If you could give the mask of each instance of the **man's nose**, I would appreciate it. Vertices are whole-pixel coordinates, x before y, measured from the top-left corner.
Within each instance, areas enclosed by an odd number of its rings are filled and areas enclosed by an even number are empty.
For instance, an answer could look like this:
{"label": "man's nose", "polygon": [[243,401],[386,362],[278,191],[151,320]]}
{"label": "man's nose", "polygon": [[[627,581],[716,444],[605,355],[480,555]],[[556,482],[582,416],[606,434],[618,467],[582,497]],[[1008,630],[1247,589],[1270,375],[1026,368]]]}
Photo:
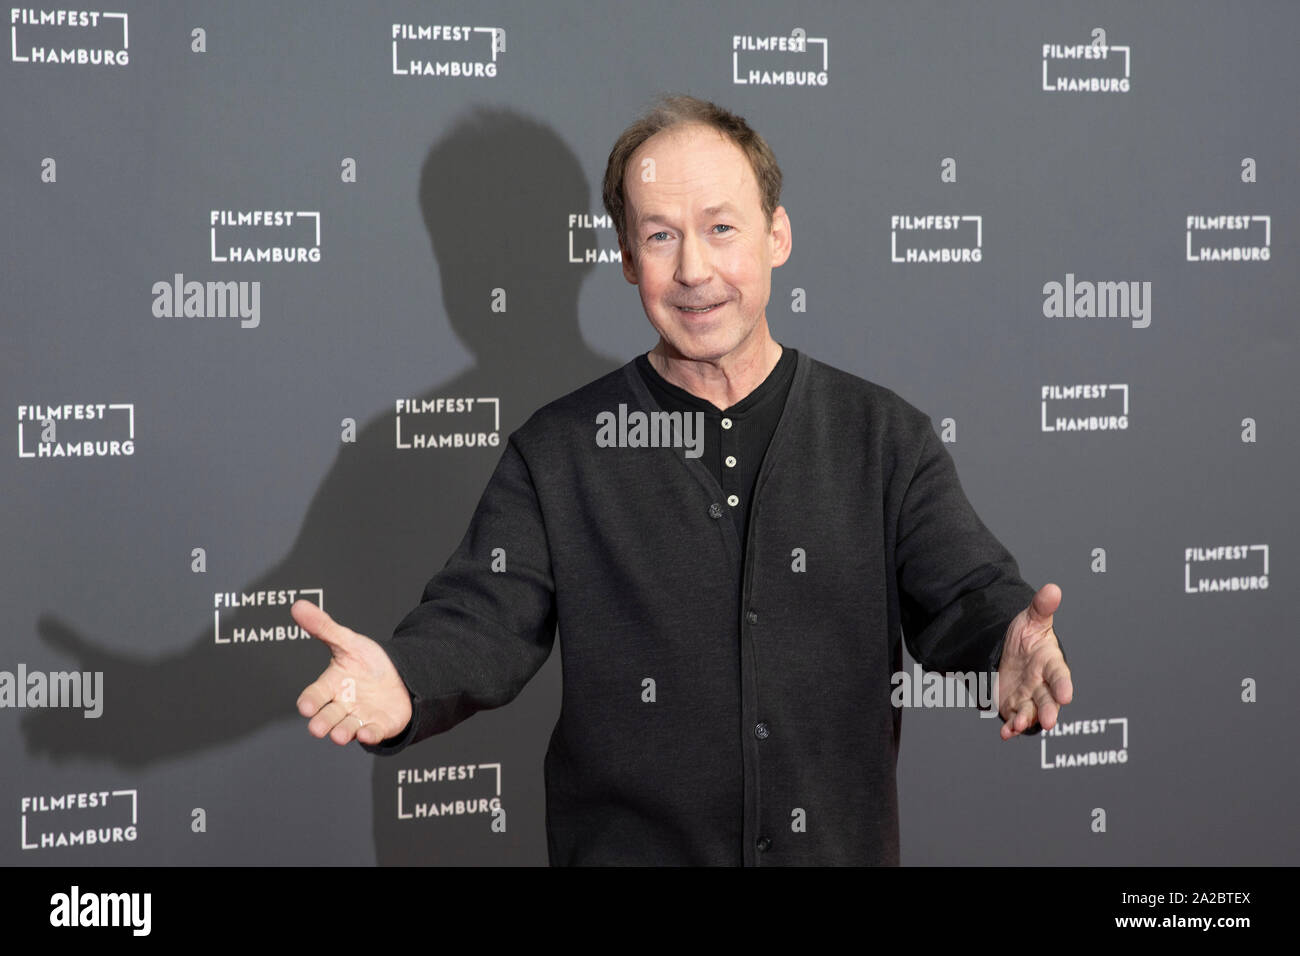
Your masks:
{"label": "man's nose", "polygon": [[707,246],[698,236],[688,232],[683,237],[681,244],[676,278],[681,284],[692,286],[700,284],[709,280],[712,269]]}

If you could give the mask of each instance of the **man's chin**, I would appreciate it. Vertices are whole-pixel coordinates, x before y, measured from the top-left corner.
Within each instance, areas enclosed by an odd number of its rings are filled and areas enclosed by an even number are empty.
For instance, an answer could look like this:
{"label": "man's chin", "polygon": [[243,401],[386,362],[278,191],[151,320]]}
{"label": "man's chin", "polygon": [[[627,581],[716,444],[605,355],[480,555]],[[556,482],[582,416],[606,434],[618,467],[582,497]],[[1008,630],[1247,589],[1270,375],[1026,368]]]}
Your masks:
{"label": "man's chin", "polygon": [[694,361],[712,362],[721,359],[736,350],[739,344],[734,337],[713,331],[709,334],[686,334],[678,333],[669,343],[682,358]]}

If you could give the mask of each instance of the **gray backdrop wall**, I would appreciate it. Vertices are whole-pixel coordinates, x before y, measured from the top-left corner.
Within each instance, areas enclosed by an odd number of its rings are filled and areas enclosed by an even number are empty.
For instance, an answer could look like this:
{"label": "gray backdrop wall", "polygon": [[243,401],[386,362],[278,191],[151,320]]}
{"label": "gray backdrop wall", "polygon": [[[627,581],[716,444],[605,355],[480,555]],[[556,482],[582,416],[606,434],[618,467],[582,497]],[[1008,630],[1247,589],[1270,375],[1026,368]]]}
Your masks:
{"label": "gray backdrop wall", "polygon": [[[5,455],[0,589],[0,862],[7,864],[544,864],[542,758],[559,706],[559,652],[516,700],[388,760],[310,738],[293,702],[328,659],[323,647],[295,633],[287,603],[300,593],[363,634],[387,635],[459,540],[506,437],[540,405],[618,366],[655,343],[599,202],[599,183],[612,140],[658,90],[692,92],[742,113],[770,142],[783,166],[795,251],[774,276],[768,317],[776,340],[895,390],[929,414],[956,459],[968,496],[1034,585],[1057,581],[1065,597],[1057,619],[1077,688],[1060,733],[1005,742],[970,709],[915,709],[906,714],[900,773],[903,861],[912,864],[1296,864],[1293,682],[1300,653],[1286,608],[1295,592],[1297,200],[1300,7],[1289,3],[565,3],[119,3],[110,10],[11,9],[0,156],[5,289],[0,384],[12,431]],[[474,435],[461,446],[415,448],[414,435]],[[400,400],[465,399],[469,406],[407,406]]]}

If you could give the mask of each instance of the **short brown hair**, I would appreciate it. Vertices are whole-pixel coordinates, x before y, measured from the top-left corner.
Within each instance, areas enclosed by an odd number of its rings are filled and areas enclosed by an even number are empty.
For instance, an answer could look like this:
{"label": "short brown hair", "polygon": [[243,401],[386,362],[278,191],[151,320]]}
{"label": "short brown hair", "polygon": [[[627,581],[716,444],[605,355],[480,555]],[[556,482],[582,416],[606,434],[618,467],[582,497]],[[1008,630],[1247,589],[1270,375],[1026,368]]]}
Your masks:
{"label": "short brown hair", "polygon": [[749,160],[758,184],[763,211],[769,228],[780,199],[782,174],[772,150],[761,136],[749,126],[745,119],[711,102],[685,95],[663,95],[618,137],[609,155],[603,185],[603,205],[613,220],[621,244],[628,249],[624,181],[627,165],[635,151],[654,134],[688,123],[701,123],[716,129],[739,147]]}

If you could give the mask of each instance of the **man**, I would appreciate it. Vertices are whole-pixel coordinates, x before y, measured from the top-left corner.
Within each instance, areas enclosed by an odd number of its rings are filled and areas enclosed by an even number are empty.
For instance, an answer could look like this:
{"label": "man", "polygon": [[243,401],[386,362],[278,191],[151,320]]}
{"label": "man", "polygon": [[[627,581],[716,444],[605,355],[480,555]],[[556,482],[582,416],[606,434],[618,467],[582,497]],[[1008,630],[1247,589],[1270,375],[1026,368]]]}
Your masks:
{"label": "man", "polygon": [[513,698],[547,658],[558,623],[563,659],[563,704],[545,761],[551,863],[743,864],[898,863],[896,771],[900,714],[890,703],[891,676],[902,667],[900,634],[917,660],[932,671],[997,672],[1002,739],[1053,726],[1073,687],[1052,623],[1062,594],[1052,583],[1033,593],[1012,558],[974,514],[928,418],[894,393],[776,344],[765,320],[772,272],[791,254],[791,224],[779,201],[781,175],[769,148],[741,118],[691,97],[669,97],[624,133],[610,154],[603,194],[618,231],[624,269],[660,339],[652,352],[540,409],[509,440],[460,546],[385,646],[342,627],[309,602],[294,604],[294,620],[330,646],[334,660],[297,702],[314,735],[388,754]]}

